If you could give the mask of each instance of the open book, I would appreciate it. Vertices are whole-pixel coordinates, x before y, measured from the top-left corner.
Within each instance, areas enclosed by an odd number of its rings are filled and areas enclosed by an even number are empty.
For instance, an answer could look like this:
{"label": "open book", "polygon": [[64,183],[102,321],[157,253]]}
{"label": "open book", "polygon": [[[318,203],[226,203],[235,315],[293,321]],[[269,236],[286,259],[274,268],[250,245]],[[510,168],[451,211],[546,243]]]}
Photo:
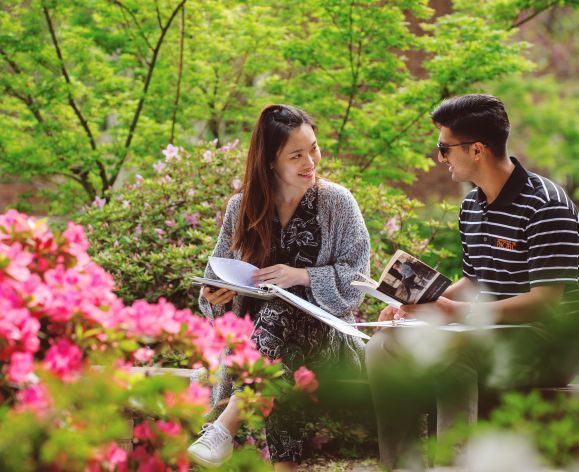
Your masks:
{"label": "open book", "polygon": [[352,281],[352,285],[392,306],[399,307],[403,304],[419,304],[435,301],[451,283],[449,279],[413,256],[399,249],[392,257],[380,277],[379,281],[375,281],[362,274],[359,274],[365,281]]}
{"label": "open book", "polygon": [[253,282],[253,274],[258,268],[246,262],[232,259],[213,257],[209,257],[209,263],[213,271],[220,279],[211,279],[199,277],[192,278],[196,285],[207,285],[220,288],[226,288],[237,292],[238,294],[266,300],[277,297],[294,306],[343,333],[365,339],[371,338],[348,323],[332,315],[316,305],[295,295],[288,291],[271,284],[261,284],[257,288]]}

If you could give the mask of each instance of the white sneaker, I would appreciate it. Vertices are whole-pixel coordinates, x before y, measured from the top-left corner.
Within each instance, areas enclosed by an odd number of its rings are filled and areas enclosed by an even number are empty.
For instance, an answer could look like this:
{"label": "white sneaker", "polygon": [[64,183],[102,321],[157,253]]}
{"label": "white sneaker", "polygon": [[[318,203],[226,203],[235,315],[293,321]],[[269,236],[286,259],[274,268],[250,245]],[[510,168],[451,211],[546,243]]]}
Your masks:
{"label": "white sneaker", "polygon": [[208,468],[215,468],[227,461],[231,457],[233,449],[233,438],[227,429],[217,421],[205,424],[202,428],[202,435],[188,449],[188,454],[193,461],[198,464]]}

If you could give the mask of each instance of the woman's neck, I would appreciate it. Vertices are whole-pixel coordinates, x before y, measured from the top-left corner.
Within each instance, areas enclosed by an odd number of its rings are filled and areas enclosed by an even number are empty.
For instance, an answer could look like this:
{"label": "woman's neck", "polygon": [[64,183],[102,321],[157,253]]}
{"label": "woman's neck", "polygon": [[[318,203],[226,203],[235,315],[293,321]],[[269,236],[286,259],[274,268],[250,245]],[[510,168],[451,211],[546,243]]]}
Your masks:
{"label": "woman's neck", "polygon": [[301,201],[308,189],[306,189],[295,187],[278,188],[277,193],[276,191],[275,202],[276,206],[286,205],[290,205],[298,203]]}

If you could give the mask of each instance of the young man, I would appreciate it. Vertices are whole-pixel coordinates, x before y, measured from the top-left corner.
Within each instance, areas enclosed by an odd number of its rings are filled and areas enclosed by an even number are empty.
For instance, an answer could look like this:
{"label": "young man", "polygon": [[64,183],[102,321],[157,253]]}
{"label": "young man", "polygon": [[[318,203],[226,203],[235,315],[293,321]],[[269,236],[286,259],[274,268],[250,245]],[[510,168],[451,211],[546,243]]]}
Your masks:
{"label": "young man", "polygon": [[[554,311],[564,306],[568,314],[578,310],[579,238],[577,209],[563,189],[546,178],[528,171],[514,158],[507,155],[507,142],[510,126],[503,103],[494,96],[472,94],[446,100],[432,112],[431,117],[439,129],[438,161],[448,166],[453,182],[473,182],[475,187],[463,200],[459,216],[459,225],[463,251],[463,277],[448,288],[436,302],[422,305],[408,305],[401,308],[405,314],[438,314],[447,322],[464,321],[465,317],[482,311],[492,314],[496,323],[524,324],[528,326],[493,331],[495,345],[485,354],[492,357],[498,342],[523,339],[523,343],[512,343],[510,353],[522,366],[511,371],[510,381],[501,386],[567,385],[579,365],[575,352],[571,353],[551,335],[545,335],[544,328]],[[465,414],[468,421],[477,421],[477,384],[481,379],[483,360],[473,349],[473,339],[466,333],[439,332],[439,340],[455,347],[451,354],[438,363],[438,369],[425,369],[402,375],[399,366],[409,358],[408,328],[382,329],[373,336],[366,349],[366,362],[377,413],[381,460],[387,467],[393,467],[404,452],[417,412],[416,404],[425,399],[412,390],[418,382],[427,382],[428,393],[437,392],[439,432],[451,425],[459,413]],[[398,311],[388,306],[380,315],[381,320],[391,320]],[[427,337],[414,337],[424,343]]]}

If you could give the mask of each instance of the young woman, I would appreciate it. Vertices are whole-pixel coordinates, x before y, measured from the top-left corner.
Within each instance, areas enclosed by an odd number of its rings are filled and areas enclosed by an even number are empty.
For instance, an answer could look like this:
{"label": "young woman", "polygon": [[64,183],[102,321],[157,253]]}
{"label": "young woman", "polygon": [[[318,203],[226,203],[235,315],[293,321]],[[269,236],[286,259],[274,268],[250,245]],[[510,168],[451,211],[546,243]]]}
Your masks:
{"label": "young woman", "polygon": [[[357,203],[349,191],[338,185],[318,178],[315,172],[321,156],[315,133],[316,125],[304,111],[288,105],[271,105],[263,110],[253,130],[242,191],[231,198],[228,204],[220,234],[213,255],[243,260],[262,268],[256,273],[255,282],[276,284],[348,321],[353,321],[352,311],[362,302],[363,294],[350,285],[358,272],[367,273],[369,264],[369,236]],[[261,353],[271,359],[281,358],[289,380],[302,364],[314,369],[339,364],[360,370],[362,365],[363,345],[360,339],[345,335],[278,299],[263,301],[239,296],[233,291],[205,287],[200,298],[200,307],[206,316],[214,318],[229,310],[242,314],[249,312],[255,324],[253,338]],[[271,458],[277,470],[294,470],[301,459],[303,440],[303,412],[278,401],[266,421],[266,435]],[[188,449],[192,459],[205,466],[216,466],[228,459],[232,451],[233,438],[240,426],[236,398],[232,396],[226,408],[215,423],[205,426],[203,436]],[[225,400],[232,390],[223,382],[214,392],[214,401]],[[208,264],[204,277],[216,278]]]}

